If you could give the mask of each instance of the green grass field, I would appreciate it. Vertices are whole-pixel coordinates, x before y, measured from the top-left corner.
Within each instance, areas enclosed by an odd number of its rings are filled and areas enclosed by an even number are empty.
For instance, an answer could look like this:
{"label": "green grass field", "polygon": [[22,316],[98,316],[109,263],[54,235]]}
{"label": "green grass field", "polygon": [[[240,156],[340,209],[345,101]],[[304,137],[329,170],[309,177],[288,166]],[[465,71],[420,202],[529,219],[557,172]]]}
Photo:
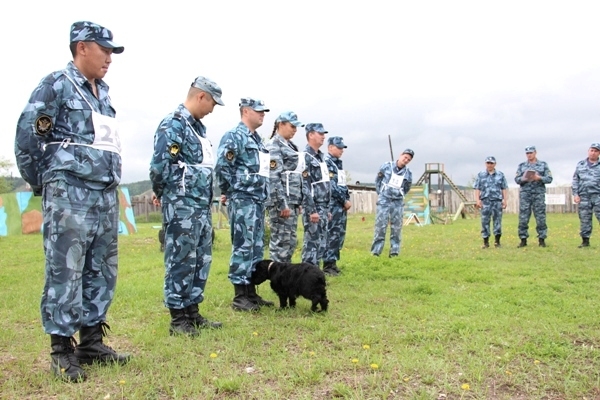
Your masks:
{"label": "green grass field", "polygon": [[[376,257],[369,255],[374,215],[351,215],[340,267],[344,275],[328,279],[329,313],[310,314],[310,301],[299,298],[296,310],[264,309],[254,314],[234,312],[230,307],[234,289],[227,279],[230,246],[228,229],[218,231],[205,301],[200,308],[205,317],[225,323],[223,330],[205,331],[196,339],[168,336],[169,316],[162,303],[164,270],[153,224],[140,224],[138,234],[120,237],[120,270],[116,296],[107,318],[112,330],[106,341],[116,349],[133,353],[135,357],[128,366],[88,367],[88,381],[71,385],[53,379],[49,372],[49,337],[43,333],[38,312],[44,272],[41,235],[0,237],[0,398],[13,399],[335,399],[600,399],[600,316],[600,270],[598,263],[600,232],[596,224],[591,248],[578,250],[578,216],[550,214],[548,248],[538,248],[534,230],[529,248],[517,249],[517,218],[513,215],[504,216],[503,248],[480,250],[479,220],[460,220],[451,225],[409,226],[403,229],[403,250],[400,258]],[[267,283],[258,288],[263,298],[277,300]]]}

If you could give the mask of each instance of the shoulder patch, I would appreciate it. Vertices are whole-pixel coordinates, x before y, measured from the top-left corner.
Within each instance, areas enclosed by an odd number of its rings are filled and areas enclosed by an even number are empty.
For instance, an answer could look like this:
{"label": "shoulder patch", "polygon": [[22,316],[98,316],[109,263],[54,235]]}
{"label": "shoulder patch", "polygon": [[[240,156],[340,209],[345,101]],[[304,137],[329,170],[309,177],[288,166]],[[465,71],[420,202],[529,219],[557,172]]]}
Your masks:
{"label": "shoulder patch", "polygon": [[169,148],[169,153],[172,157],[176,157],[178,154],[180,150],[180,148],[178,144],[172,144]]}
{"label": "shoulder patch", "polygon": [[303,178],[307,178],[308,176],[308,171],[306,170],[305,169],[302,173]]}
{"label": "shoulder patch", "polygon": [[229,161],[232,161],[234,158],[234,153],[233,151],[229,151],[225,154],[225,158]]}
{"label": "shoulder patch", "polygon": [[50,117],[46,115],[41,115],[43,116],[38,117],[35,122],[35,129],[37,134],[40,135],[44,136],[45,135],[52,130],[52,121]]}
{"label": "shoulder patch", "polygon": [[270,168],[272,169],[276,169],[277,165],[277,164],[276,160],[270,160]]}

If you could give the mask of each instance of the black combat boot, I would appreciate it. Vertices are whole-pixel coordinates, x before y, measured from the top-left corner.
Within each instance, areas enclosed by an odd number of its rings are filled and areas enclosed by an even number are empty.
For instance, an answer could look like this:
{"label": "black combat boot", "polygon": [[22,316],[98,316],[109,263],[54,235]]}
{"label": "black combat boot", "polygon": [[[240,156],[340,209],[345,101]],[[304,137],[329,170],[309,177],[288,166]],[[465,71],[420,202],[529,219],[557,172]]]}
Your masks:
{"label": "black combat boot", "polygon": [[203,317],[199,312],[199,308],[198,304],[194,304],[189,306],[185,308],[185,311],[187,318],[195,328],[199,329],[216,328],[221,328],[223,323],[219,322],[212,322]]}
{"label": "black combat boot", "polygon": [[184,335],[192,337],[198,336],[199,334],[198,330],[194,327],[192,323],[186,314],[186,309],[174,309],[170,308],[171,321],[170,324],[169,333],[171,336],[176,335]]}
{"label": "black combat boot", "polygon": [[543,238],[539,238],[538,243],[539,241],[539,247],[546,247],[545,239]]}
{"label": "black combat boot", "polygon": [[248,298],[254,303],[260,307],[261,307],[265,306],[270,307],[274,306],[274,302],[269,301],[264,299],[258,295],[256,291],[256,287],[254,284],[250,284],[247,288],[248,288]]}
{"label": "black combat boot", "polygon": [[494,247],[495,246],[497,248],[501,247],[500,241],[501,237],[501,235],[495,235]]}
{"label": "black combat boot", "polygon": [[334,266],[335,262],[324,262],[323,268],[323,272],[327,275],[332,276],[337,276],[340,274],[334,268]]}
{"label": "black combat boot", "polygon": [[582,238],[582,243],[577,247],[580,248],[589,247],[590,245],[589,238]]}
{"label": "black combat boot", "polygon": [[106,331],[110,330],[110,326],[104,322],[101,322],[96,325],[89,327],[82,327],[80,330],[80,342],[75,351],[75,355],[81,364],[89,365],[95,362],[102,364],[117,363],[122,365],[126,363],[131,359],[131,355],[127,354],[119,354],[109,346],[103,344],[103,337],[106,336]]}
{"label": "black combat boot", "polygon": [[[339,274],[343,273],[342,272],[337,265],[337,261],[333,261],[331,267],[331,268]],[[394,255],[397,256],[397,255],[398,254]],[[391,254],[390,257],[392,256]]]}
{"label": "black combat boot", "polygon": [[258,311],[260,306],[251,301],[248,295],[248,285],[234,285],[235,295],[232,304],[232,308],[237,311]]}
{"label": "black combat boot", "polygon": [[81,367],[77,358],[74,353],[75,351],[76,342],[74,338],[56,335],[51,335],[51,346],[52,350],[51,355],[51,370],[54,375],[65,381],[72,382],[83,382],[86,378],[85,373]]}
{"label": "black combat boot", "polygon": [[489,247],[489,237],[485,237],[484,239],[483,237],[483,242],[482,249],[490,248]]}
{"label": "black combat boot", "polygon": [[525,238],[521,238],[521,241],[519,245],[518,244],[518,248],[526,247],[527,245],[527,239]]}

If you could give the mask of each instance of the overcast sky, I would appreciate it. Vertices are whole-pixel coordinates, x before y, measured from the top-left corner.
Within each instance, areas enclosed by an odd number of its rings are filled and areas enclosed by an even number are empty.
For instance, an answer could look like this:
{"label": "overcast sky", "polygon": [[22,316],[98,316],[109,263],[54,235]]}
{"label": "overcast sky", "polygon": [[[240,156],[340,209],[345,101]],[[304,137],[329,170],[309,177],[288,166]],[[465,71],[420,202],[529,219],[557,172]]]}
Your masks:
{"label": "overcast sky", "polygon": [[[302,122],[322,122],[331,135],[342,136],[348,146],[342,160],[353,181],[373,182],[379,165],[391,159],[387,135],[391,135],[395,158],[407,146],[416,152],[411,166],[415,182],[423,172],[425,163],[444,163],[446,172],[458,184],[467,184],[476,173],[484,168],[484,157],[494,154],[512,186],[517,164],[525,160],[524,147],[535,144],[540,159],[548,162],[556,184],[569,184],[577,161],[586,157],[590,143],[600,140],[600,27],[596,2],[460,1],[290,1],[208,1],[130,2],[109,0],[100,2],[33,0],[13,3],[0,14],[3,53],[0,131],[7,145],[0,147],[0,157],[14,162],[14,136],[17,120],[35,86],[47,73],[64,68],[71,58],[68,48],[70,24],[79,20],[92,20],[112,30],[115,42],[126,47],[123,54],[115,55],[106,78],[117,114],[123,146],[123,183],[147,179],[155,129],[165,115],[183,101],[192,80],[202,74],[221,85],[225,105],[203,119],[215,149],[223,133],[239,122],[238,99],[247,96],[262,99],[271,110],[258,133],[268,138],[278,113],[293,109]],[[302,147],[306,144],[304,128],[299,129],[294,141]]]}

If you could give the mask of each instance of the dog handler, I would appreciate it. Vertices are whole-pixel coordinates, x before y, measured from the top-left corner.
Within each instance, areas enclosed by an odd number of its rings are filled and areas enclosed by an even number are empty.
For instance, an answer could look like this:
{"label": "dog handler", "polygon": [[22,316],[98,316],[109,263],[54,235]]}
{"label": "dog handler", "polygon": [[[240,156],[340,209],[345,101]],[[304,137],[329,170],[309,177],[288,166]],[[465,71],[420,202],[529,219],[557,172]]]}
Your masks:
{"label": "dog handler", "polygon": [[[102,342],[107,328],[106,314],[113,299],[117,277],[117,262],[119,219],[117,187],[121,178],[121,146],[107,85],[103,80],[112,61],[112,55],[122,53],[125,48],[114,43],[111,31],[92,22],[83,21],[72,24],[70,32],[70,48],[73,58],[66,68],[46,76],[33,92],[18,122],[15,144],[15,154],[20,173],[36,195],[42,195],[44,249],[46,254],[45,283],[41,303],[42,326],[51,339],[51,372],[66,381],[82,381],[87,377],[79,364],[104,363],[126,363],[131,356],[117,353]],[[79,330],[80,343],[77,347],[73,335]]]}
{"label": "dog handler", "polygon": [[155,195],[162,205],[163,225],[165,232],[165,281],[164,288],[165,304],[171,314],[170,335],[178,333],[195,337],[201,328],[219,328],[222,324],[218,322],[210,322],[199,314],[199,304],[203,301],[205,288],[212,261],[212,221],[213,175],[214,159],[212,145],[206,137],[206,129],[200,120],[213,111],[216,104],[223,106],[221,88],[211,80],[200,76],[191,83],[185,102],[181,104],[160,123],[154,138],[154,152],[150,166],[150,177]]}
{"label": "dog handler", "polygon": [[388,162],[382,165],[376,177],[376,191],[378,195],[375,228],[374,237],[371,249],[371,253],[375,256],[379,256],[383,249],[387,227],[389,222],[391,232],[390,235],[390,248],[389,257],[395,257],[399,255],[401,247],[401,232],[403,224],[403,216],[404,198],[412,186],[412,174],[410,170],[407,166],[412,160],[414,156],[414,151],[410,149],[406,149],[401,154],[399,158],[396,162]]}
{"label": "dog handler", "polygon": [[299,126],[303,126],[294,112],[288,111],[280,114],[276,119],[271,139],[267,145],[270,155],[270,163],[269,198],[266,204],[269,216],[270,230],[269,253],[272,260],[280,262],[291,262],[297,243],[297,229],[298,217],[302,199],[302,180],[301,175],[304,170],[304,153],[298,151],[298,148],[292,140]]}

